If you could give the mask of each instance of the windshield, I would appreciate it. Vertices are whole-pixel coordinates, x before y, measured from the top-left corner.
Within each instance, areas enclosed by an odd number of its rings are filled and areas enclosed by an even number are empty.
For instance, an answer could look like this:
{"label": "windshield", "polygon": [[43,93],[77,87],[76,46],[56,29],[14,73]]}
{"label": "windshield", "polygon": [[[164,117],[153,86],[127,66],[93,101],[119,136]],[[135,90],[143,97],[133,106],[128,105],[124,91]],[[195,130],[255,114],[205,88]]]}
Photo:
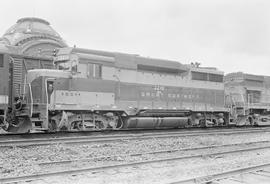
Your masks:
{"label": "windshield", "polygon": [[71,61],[67,61],[63,62],[58,62],[56,65],[59,70],[70,70],[71,63],[69,62]]}
{"label": "windshield", "polygon": [[74,60],[71,61],[70,59],[69,61],[59,62],[56,63],[56,65],[59,70],[72,71],[77,71],[77,62]]}

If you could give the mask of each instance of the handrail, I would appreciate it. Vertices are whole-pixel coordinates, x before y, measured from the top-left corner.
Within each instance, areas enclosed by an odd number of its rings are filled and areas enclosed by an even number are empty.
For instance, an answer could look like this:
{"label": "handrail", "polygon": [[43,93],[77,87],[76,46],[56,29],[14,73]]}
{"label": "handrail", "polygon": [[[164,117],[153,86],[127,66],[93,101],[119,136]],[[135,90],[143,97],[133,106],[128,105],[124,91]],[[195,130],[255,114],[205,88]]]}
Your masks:
{"label": "handrail", "polygon": [[49,102],[48,95],[47,84],[48,86],[47,81],[48,83],[48,78],[46,78],[45,81],[45,88],[46,102],[46,114],[47,124],[49,120],[48,115],[48,105],[49,107],[48,102]]}
{"label": "handrail", "polygon": [[46,115],[47,123],[49,123],[49,111],[48,113],[49,109],[49,104],[50,106],[49,101],[51,102],[52,101],[48,99],[51,97],[49,97],[48,92],[48,88],[47,84],[48,86],[48,81],[52,80],[56,80],[53,78],[46,78],[45,81],[45,87],[46,101]]}
{"label": "handrail", "polygon": [[26,84],[26,80],[27,82],[26,74],[25,76],[23,86],[24,86],[23,89],[23,94],[22,92],[23,97],[23,101],[25,98],[25,94],[26,88],[25,90]]}
{"label": "handrail", "polygon": [[270,103],[249,103],[249,106],[270,106]]}
{"label": "handrail", "polygon": [[29,85],[30,99],[30,117],[32,117],[33,109],[33,99],[31,86],[32,85],[28,84]]}

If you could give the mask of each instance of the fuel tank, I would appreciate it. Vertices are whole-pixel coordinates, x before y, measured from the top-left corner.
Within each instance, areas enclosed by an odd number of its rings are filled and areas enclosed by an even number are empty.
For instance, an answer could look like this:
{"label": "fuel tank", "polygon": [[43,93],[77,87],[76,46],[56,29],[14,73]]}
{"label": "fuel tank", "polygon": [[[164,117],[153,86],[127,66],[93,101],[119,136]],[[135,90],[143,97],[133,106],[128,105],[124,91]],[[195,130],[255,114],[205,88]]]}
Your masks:
{"label": "fuel tank", "polygon": [[125,128],[150,128],[172,128],[185,127],[188,123],[188,117],[148,117],[131,117],[126,121]]}

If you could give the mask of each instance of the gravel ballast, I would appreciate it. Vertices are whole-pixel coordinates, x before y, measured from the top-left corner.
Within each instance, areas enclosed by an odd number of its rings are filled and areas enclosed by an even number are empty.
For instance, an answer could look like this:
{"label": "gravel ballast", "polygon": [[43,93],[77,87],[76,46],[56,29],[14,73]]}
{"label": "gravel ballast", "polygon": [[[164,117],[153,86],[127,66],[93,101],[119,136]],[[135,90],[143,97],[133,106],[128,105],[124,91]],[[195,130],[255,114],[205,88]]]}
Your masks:
{"label": "gravel ballast", "polygon": [[[216,145],[246,143],[260,141],[270,141],[270,133],[264,132],[266,133],[233,135],[213,135],[189,137],[169,138],[138,140],[129,140],[106,143],[94,144],[96,143],[85,144],[67,145],[63,144],[43,146],[18,147],[8,148],[1,148],[0,153],[0,177],[6,177],[33,174],[44,172],[44,168],[37,164],[43,162],[80,159],[87,159],[95,157],[110,155],[119,155],[137,153],[142,153],[161,150],[165,150],[180,149]],[[102,160],[95,160],[95,164],[105,165],[111,163],[113,160],[100,159]],[[131,161],[127,159],[129,158],[117,157],[113,161],[117,162],[122,161]],[[139,159],[149,159],[149,155],[142,155],[142,158],[136,158]],[[179,154],[189,155],[189,152]],[[82,163],[79,165],[86,165]]]}

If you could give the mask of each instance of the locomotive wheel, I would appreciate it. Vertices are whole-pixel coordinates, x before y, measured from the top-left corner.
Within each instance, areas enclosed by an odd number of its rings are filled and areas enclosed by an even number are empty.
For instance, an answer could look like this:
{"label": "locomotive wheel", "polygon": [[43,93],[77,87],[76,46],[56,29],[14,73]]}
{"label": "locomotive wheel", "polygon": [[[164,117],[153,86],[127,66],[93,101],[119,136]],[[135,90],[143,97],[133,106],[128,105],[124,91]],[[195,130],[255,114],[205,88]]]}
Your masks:
{"label": "locomotive wheel", "polygon": [[122,121],[118,121],[116,122],[112,122],[108,124],[112,127],[113,130],[118,130],[122,128],[123,126],[123,122]]}
{"label": "locomotive wheel", "polygon": [[106,122],[102,121],[95,121],[95,129],[98,130],[106,130],[108,126]]}
{"label": "locomotive wheel", "polygon": [[118,130],[122,128],[123,127],[123,123],[121,121],[121,124],[117,126],[113,126],[112,129],[114,130]]}
{"label": "locomotive wheel", "polygon": [[249,125],[253,126],[254,124],[254,119],[250,116],[249,115],[246,119],[246,125]]}
{"label": "locomotive wheel", "polygon": [[3,133],[7,133],[8,126],[9,126],[7,122],[5,120],[4,122],[4,117],[1,117],[0,115],[0,134]]}
{"label": "locomotive wheel", "polygon": [[79,122],[78,121],[76,126],[78,130],[83,131],[85,129],[82,121]]}
{"label": "locomotive wheel", "polygon": [[200,121],[199,119],[199,127],[206,127],[206,120],[205,119],[201,119]]}
{"label": "locomotive wheel", "polygon": [[55,132],[57,129],[57,125],[55,121],[56,120],[52,120],[52,118],[49,122],[48,127],[48,131],[51,132]]}
{"label": "locomotive wheel", "polygon": [[8,132],[21,133],[29,133],[32,128],[32,124],[30,118],[27,116],[23,116],[21,117],[16,117],[14,124],[9,124],[9,126],[7,130]]}
{"label": "locomotive wheel", "polygon": [[0,116],[0,126],[4,124],[4,117]]}
{"label": "locomotive wheel", "polygon": [[248,125],[249,126],[254,124],[254,121],[252,117],[250,116],[238,116],[236,121],[236,125],[239,126],[247,126]]}
{"label": "locomotive wheel", "polygon": [[83,122],[81,121],[75,121],[71,123],[69,129],[70,130],[76,130],[83,131],[84,129]]}

